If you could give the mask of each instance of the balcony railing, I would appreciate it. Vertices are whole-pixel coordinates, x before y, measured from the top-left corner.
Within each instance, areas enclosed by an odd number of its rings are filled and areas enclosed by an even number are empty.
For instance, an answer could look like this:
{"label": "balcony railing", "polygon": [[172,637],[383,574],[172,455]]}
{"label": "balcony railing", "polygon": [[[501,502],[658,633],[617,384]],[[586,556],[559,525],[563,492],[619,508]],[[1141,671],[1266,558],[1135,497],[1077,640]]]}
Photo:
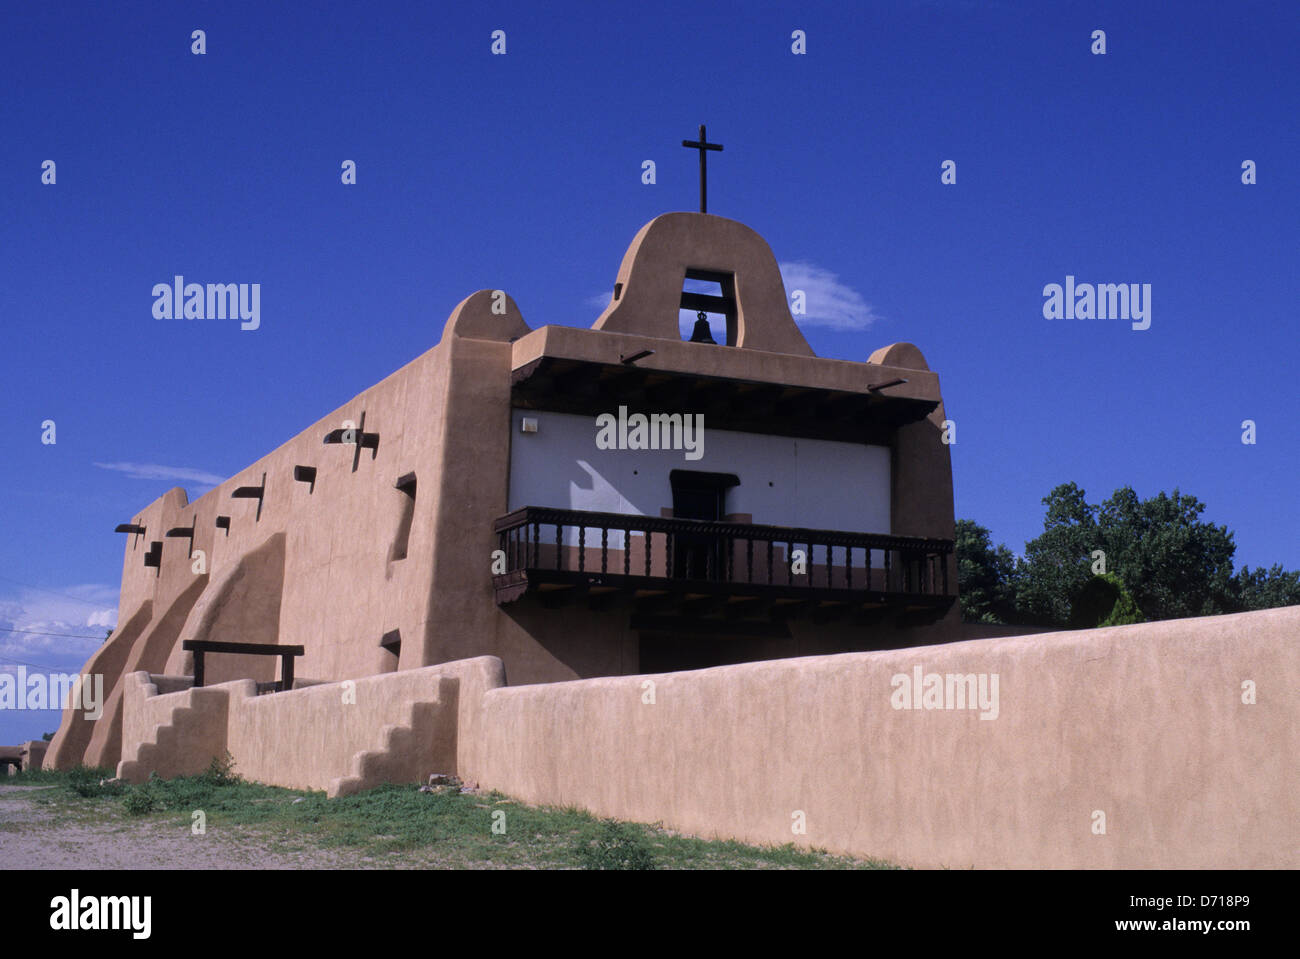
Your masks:
{"label": "balcony railing", "polygon": [[948,567],[953,541],[875,534],[534,507],[525,507],[497,520],[494,526],[507,571],[494,577],[498,603],[510,603],[530,591],[577,590],[597,594],[620,590],[641,596],[666,591],[680,594],[767,597],[786,602],[804,600],[865,606],[904,605],[914,608],[947,608],[952,602]]}

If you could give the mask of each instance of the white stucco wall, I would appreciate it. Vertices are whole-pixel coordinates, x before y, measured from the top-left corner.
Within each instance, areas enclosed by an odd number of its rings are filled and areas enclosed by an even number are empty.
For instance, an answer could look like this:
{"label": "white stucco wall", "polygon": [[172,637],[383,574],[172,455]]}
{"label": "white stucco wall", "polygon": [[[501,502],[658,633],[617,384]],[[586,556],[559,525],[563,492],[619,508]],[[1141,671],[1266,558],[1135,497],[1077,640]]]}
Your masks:
{"label": "white stucco wall", "polygon": [[[597,417],[513,409],[509,509],[538,506],[656,516],[672,506],[671,469],[732,473],[739,477],[740,485],[728,490],[725,507],[728,513],[750,513],[754,523],[861,532],[890,533],[890,450],[886,447],[709,429],[706,421],[701,459],[687,459],[683,450],[605,450],[597,448]],[[521,420],[526,416],[538,420],[538,433],[521,433]]]}

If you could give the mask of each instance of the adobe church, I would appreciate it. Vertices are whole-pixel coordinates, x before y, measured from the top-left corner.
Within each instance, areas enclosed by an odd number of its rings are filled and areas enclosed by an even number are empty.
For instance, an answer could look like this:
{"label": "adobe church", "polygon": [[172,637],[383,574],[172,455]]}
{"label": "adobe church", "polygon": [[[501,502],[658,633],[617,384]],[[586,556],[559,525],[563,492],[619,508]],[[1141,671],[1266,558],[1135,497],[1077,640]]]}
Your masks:
{"label": "adobe church", "polygon": [[[110,766],[126,782],[194,774],[227,755],[243,779],[335,796],[447,774],[514,800],[752,843],[802,845],[924,868],[1295,868],[1300,765],[1274,762],[1295,742],[1295,705],[1278,691],[1300,674],[1300,607],[1037,635],[994,635],[958,622],[951,471],[938,378],[912,344],[891,344],[859,363],[815,357],[793,319],[773,252],[748,226],[706,213],[701,176],[701,212],[660,215],[636,233],[613,283],[609,303],[589,329],[529,325],[503,290],[478,291],[453,309],[437,345],[192,504],[175,488],[117,527],[126,539],[118,629],[83,669],[103,676],[103,711],[67,710],[43,764]],[[39,743],[0,753],[0,764],[38,764]],[[899,682],[921,685],[937,697],[899,702]],[[1243,699],[1243,677],[1258,677],[1269,692]],[[495,804],[480,817],[485,835],[497,836]],[[1095,829],[1099,813],[1112,813],[1110,833]]]}
{"label": "adobe church", "polygon": [[[759,235],[741,223],[705,212],[661,214],[639,230],[623,258],[608,305],[589,328],[529,326],[515,301],[499,289],[475,292],[452,310],[438,344],[194,502],[175,487],[117,528],[126,539],[118,628],[82,671],[103,674],[107,697],[102,720],[68,710],[48,753],[47,766],[113,766],[123,758],[124,691],[132,674],[147,674],[161,694],[251,680],[259,697],[295,696],[302,689],[487,656],[499,657],[509,686],[700,668],[749,661],[930,644],[959,638],[952,482],[939,381],[915,345],[884,346],[863,362],[818,358],[796,325],[774,254]],[[678,327],[682,308],[698,317],[689,338]]]}

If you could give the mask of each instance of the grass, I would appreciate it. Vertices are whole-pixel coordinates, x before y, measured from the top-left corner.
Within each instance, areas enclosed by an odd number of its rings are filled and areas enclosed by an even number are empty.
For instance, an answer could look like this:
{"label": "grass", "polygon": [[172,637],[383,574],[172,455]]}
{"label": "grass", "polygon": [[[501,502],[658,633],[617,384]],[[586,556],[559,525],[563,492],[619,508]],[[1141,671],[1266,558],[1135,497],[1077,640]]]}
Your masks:
{"label": "grass", "polygon": [[109,782],[112,770],[28,771],[2,781],[8,784],[52,787],[23,794],[24,799],[80,821],[91,818],[107,827],[145,820],[189,828],[195,811],[203,811],[208,836],[220,835],[222,828],[236,827],[257,834],[276,851],[347,848],[378,861],[378,865],[420,864],[449,868],[712,869],[892,869],[892,863],[841,856],[792,844],[776,847],[680,836],[659,826],[603,820],[580,810],[530,806],[497,793],[460,792],[456,787],[422,793],[416,785],[385,785],[353,796],[327,799],[323,793],[274,787],[241,781],[227,763],[215,761],[204,774],[167,780],[155,778],[140,786]]}

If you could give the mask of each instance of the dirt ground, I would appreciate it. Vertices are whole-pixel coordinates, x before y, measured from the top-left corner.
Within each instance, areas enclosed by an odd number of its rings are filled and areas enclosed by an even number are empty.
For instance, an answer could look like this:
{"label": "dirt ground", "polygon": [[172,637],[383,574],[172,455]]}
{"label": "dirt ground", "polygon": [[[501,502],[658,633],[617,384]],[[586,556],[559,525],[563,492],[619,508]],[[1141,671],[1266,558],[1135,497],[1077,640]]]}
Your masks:
{"label": "dirt ground", "polygon": [[392,868],[394,861],[379,861],[356,852],[278,843],[266,834],[237,828],[216,830],[209,827],[205,835],[192,835],[188,824],[151,821],[97,821],[89,817],[71,818],[49,807],[40,806],[25,797],[51,787],[0,785],[0,869],[197,869],[315,869]]}

